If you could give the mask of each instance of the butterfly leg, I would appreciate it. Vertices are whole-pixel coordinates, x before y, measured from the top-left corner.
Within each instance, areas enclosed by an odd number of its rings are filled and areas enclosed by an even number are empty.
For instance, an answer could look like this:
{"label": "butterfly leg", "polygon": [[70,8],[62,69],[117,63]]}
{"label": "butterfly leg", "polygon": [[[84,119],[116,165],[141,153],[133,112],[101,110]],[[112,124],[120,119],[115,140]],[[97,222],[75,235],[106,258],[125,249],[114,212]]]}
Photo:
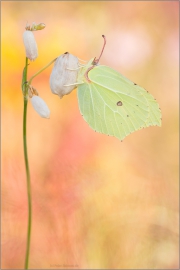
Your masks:
{"label": "butterfly leg", "polygon": [[88,61],[80,59],[80,58],[77,59],[83,62],[86,62],[87,64]]}
{"label": "butterfly leg", "polygon": [[86,65],[79,63],[80,68],[81,67],[85,67]]}
{"label": "butterfly leg", "polygon": [[70,86],[83,84],[85,82],[78,82],[76,83],[65,85],[62,86]]}
{"label": "butterfly leg", "polygon": [[81,66],[75,69],[67,68],[65,69],[73,71],[80,69],[81,67]]}

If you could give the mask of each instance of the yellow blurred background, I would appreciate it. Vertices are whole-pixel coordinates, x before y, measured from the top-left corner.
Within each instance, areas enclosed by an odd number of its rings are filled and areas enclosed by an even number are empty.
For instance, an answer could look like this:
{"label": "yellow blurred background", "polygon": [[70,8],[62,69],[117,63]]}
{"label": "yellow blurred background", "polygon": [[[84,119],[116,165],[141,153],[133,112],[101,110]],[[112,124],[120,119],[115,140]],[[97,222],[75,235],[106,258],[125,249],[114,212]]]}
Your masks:
{"label": "yellow blurred background", "polygon": [[46,23],[46,29],[34,33],[38,45],[39,57],[29,65],[28,78],[56,57],[67,51],[86,61],[99,55],[103,42],[101,35],[106,35],[107,44],[100,63],[110,66],[149,91],[157,99],[162,111],[162,128],[152,127],[133,133],[122,142],[115,138],[94,132],[83,119],[79,112],[76,90],[62,99],[52,94],[48,85],[52,66],[47,69],[33,80],[33,85],[50,108],[51,116],[49,120],[41,118],[28,103],[28,149],[31,177],[33,209],[32,232],[29,268],[34,269],[167,269],[178,269],[178,137],[178,114],[179,38],[178,34],[179,10],[179,1],[124,1],[120,2],[106,1],[3,1],[1,5],[1,30],[2,52],[1,58],[2,114],[2,232],[2,269],[22,269],[24,265],[27,227],[27,199],[22,137],[23,98],[21,91],[22,72],[25,62],[25,52],[22,37],[26,23]]}

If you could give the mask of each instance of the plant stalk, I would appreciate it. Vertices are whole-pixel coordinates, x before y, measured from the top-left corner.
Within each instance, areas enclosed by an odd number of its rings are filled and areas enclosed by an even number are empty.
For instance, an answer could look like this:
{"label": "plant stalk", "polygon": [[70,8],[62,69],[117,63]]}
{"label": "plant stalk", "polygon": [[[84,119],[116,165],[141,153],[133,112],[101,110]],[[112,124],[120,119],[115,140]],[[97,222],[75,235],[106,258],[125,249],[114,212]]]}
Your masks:
{"label": "plant stalk", "polygon": [[26,58],[26,64],[23,73],[22,85],[22,89],[24,96],[24,102],[23,121],[23,141],[24,153],[25,167],[26,171],[27,187],[28,207],[28,221],[27,236],[26,249],[25,262],[24,269],[28,269],[29,261],[30,246],[31,232],[32,212],[31,192],[30,177],[29,165],[28,161],[27,142],[27,134],[26,129],[27,123],[26,125],[27,119],[27,109],[28,101],[27,94],[28,96],[27,90],[28,92],[26,85],[27,78],[28,62],[28,58]]}
{"label": "plant stalk", "polygon": [[30,78],[29,82],[27,82],[28,61],[28,60],[27,56],[26,58],[26,62],[25,67],[23,71],[22,84],[22,90],[24,98],[24,102],[23,121],[23,140],[24,156],[26,173],[27,185],[28,208],[28,221],[27,236],[26,249],[25,262],[24,269],[28,269],[29,263],[30,246],[31,234],[32,212],[32,206],[31,193],[30,174],[28,159],[27,144],[27,134],[26,130],[27,122],[27,115],[28,95],[28,87],[31,83],[33,79],[53,63],[57,58],[53,60],[43,68],[36,73]]}
{"label": "plant stalk", "polygon": [[30,86],[32,81],[37,75],[38,75],[51,65],[51,64],[55,62],[57,58],[54,59],[44,67],[36,73],[30,78],[28,83],[29,83]]}

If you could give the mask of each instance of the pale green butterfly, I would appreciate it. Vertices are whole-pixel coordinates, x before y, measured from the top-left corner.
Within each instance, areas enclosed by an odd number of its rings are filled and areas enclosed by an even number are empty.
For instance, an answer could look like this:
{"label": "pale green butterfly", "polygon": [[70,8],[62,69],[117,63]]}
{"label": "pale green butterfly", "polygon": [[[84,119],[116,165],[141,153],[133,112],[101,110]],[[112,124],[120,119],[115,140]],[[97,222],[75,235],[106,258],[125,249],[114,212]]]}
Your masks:
{"label": "pale green butterfly", "polygon": [[86,122],[90,125],[92,129],[98,132],[117,137],[118,139],[123,140],[126,136],[135,131],[150,126],[161,126],[161,112],[158,104],[154,97],[141,87],[131,81],[116,71],[109,67],[98,64],[104,49],[106,42],[105,36],[103,36],[104,40],[104,46],[98,59],[95,58],[90,60],[87,65],[81,68],[78,74],[78,98],[79,108],[82,115]]}

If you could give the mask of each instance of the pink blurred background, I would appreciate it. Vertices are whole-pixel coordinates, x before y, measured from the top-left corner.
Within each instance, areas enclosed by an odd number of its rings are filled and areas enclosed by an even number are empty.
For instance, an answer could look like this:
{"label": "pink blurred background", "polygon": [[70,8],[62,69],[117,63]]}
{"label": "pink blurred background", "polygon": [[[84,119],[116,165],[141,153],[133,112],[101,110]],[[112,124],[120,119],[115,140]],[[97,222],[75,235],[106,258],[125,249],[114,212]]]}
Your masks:
{"label": "pink blurred background", "polygon": [[67,51],[85,60],[99,55],[103,41],[101,35],[106,35],[107,44],[100,63],[112,67],[133,81],[147,89],[159,102],[162,112],[162,128],[152,127],[133,133],[122,142],[115,138],[94,132],[82,118],[79,111],[76,91],[60,100],[57,96],[50,94],[49,79],[52,66],[33,80],[33,85],[51,109],[51,119],[42,119],[33,109],[30,102],[28,108],[28,149],[31,177],[33,208],[32,233],[29,268],[34,269],[59,269],[63,268],[76,269],[178,269],[178,209],[178,138],[179,38],[178,24],[179,20],[179,2],[167,1],[124,1],[120,2],[106,1],[78,2],[30,1],[1,1],[2,27],[1,39],[2,43],[2,149],[2,226],[1,231],[2,269],[22,269],[24,265],[27,227],[27,200],[25,170],[23,157],[22,126],[23,99],[21,91],[21,82],[22,72],[25,62],[25,53],[22,36],[26,23],[46,23],[46,28],[42,31],[36,32],[35,36],[38,44],[39,56],[36,61],[30,63],[28,78],[54,58]]}

